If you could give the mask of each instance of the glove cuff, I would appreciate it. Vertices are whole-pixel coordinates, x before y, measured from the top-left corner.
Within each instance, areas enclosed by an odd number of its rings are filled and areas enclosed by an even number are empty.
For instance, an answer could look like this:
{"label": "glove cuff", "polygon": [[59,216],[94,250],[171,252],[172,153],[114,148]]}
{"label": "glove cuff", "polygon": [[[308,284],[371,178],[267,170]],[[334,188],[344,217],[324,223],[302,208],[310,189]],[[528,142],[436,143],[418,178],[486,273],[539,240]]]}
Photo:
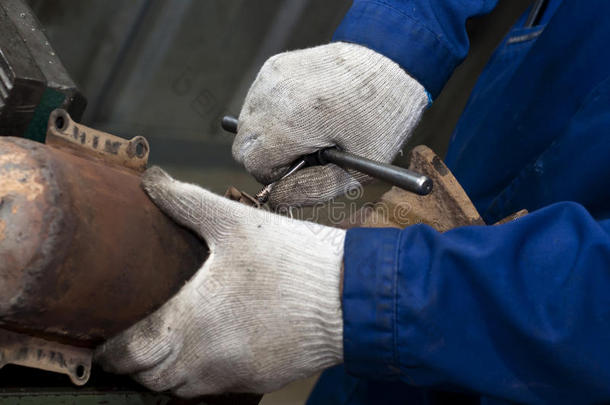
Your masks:
{"label": "glove cuff", "polygon": [[[296,358],[290,366],[295,367],[300,377],[305,377],[328,367],[341,363],[343,359],[343,320],[340,295],[341,272],[345,231],[313,224],[309,224],[317,233],[311,242],[312,246],[307,249],[309,253],[302,268],[290,268],[289,282],[285,284],[284,300],[290,301],[286,306],[287,318],[291,320],[299,341],[295,343]],[[304,232],[296,228],[295,232]]]}

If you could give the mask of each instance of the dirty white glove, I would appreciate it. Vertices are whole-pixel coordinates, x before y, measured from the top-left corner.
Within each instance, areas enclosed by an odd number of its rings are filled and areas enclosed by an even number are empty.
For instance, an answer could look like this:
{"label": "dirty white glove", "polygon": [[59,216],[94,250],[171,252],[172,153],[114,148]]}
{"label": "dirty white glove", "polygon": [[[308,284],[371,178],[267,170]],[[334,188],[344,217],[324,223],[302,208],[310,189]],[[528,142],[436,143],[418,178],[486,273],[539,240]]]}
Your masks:
{"label": "dirty white glove", "polygon": [[[296,159],[324,148],[335,147],[381,162],[391,162],[415,128],[428,102],[428,98],[424,88],[395,63],[386,57],[360,45],[338,42],[312,48],[279,54],[270,58],[263,66],[248,93],[239,117],[238,133],[233,143],[233,156],[263,185],[277,180]],[[342,194],[370,178],[356,172],[346,171],[333,164],[305,169],[275,184],[269,200],[273,207],[282,204],[298,206],[313,204]]]}
{"label": "dirty white glove", "polygon": [[205,239],[211,252],[204,265],[175,296],[157,311],[99,348],[95,357],[108,371],[131,374],[138,381],[154,391],[171,390],[184,397],[225,392],[268,392],[342,361],[342,316],[340,300],[340,283],[345,231],[287,218],[252,208],[216,195],[197,186],[175,181],[159,168],[152,168],[145,173],[143,184],[149,195],[160,208],[179,223],[191,229]]}

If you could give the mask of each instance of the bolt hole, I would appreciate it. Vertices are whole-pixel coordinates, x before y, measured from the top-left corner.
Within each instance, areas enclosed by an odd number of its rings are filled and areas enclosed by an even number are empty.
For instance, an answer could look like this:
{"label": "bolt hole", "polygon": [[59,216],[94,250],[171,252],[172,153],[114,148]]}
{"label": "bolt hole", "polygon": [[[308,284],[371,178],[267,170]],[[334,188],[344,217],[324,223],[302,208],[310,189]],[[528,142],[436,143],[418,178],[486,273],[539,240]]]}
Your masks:
{"label": "bolt hole", "polygon": [[139,158],[143,157],[146,151],[146,148],[142,142],[138,142],[136,145],[136,156],[140,157]]}
{"label": "bolt hole", "polygon": [[65,124],[65,120],[63,116],[59,115],[61,116],[56,117],[55,122],[56,127],[58,130],[62,130],[63,129]]}
{"label": "bolt hole", "polygon": [[76,376],[78,379],[82,379],[85,377],[86,367],[83,365],[78,365],[76,368],[75,373],[76,371]]}

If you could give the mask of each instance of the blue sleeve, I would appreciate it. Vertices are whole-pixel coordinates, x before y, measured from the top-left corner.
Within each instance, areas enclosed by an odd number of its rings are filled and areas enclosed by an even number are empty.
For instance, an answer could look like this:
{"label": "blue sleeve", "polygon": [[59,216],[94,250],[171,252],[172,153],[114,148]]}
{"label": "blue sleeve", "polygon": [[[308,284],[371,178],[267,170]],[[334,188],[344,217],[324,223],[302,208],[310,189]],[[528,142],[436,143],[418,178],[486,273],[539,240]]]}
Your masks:
{"label": "blue sleeve", "polygon": [[440,387],[460,387],[493,397],[528,403],[588,403],[610,401],[610,220],[596,222],[581,205],[567,202],[552,205],[510,223],[498,226],[478,226],[458,228],[442,234],[422,224],[403,229],[353,229],[348,231],[345,244],[345,270],[343,296],[345,365],[350,374],[370,379],[397,380],[416,385]]}
{"label": "blue sleeve", "polygon": [[455,68],[464,58],[468,52],[469,44],[465,24],[468,18],[489,12],[495,7],[497,0],[354,0],[353,5],[335,33],[333,40],[360,44],[376,51],[395,61],[412,76],[420,82],[432,96],[436,97]]}

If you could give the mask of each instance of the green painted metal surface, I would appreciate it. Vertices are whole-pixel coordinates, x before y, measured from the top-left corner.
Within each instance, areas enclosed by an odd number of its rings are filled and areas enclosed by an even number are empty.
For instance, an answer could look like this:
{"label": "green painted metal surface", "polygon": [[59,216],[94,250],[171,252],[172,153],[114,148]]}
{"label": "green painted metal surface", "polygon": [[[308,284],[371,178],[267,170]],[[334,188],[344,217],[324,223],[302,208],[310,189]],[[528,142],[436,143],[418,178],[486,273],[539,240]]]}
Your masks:
{"label": "green painted metal surface", "polygon": [[44,143],[45,141],[48,121],[50,113],[55,109],[61,107],[66,97],[65,94],[51,88],[46,88],[40,101],[35,110],[34,115],[27,128],[24,137],[38,142]]}

